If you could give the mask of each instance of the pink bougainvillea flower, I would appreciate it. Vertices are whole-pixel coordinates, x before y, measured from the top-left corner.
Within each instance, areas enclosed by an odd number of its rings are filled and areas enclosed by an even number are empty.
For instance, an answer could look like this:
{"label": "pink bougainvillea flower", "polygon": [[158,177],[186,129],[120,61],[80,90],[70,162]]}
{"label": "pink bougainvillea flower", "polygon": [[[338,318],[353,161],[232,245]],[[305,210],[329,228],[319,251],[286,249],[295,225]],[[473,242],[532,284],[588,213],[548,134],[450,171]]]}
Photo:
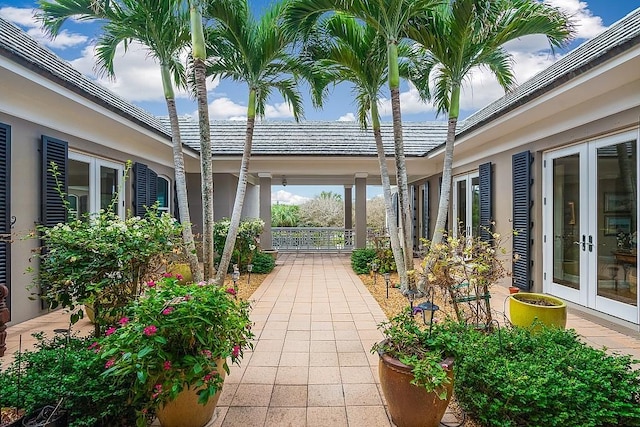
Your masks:
{"label": "pink bougainvillea flower", "polygon": [[211,374],[207,374],[203,377],[203,381],[206,382],[210,381],[212,377]]}
{"label": "pink bougainvillea flower", "polygon": [[90,350],[97,348],[101,347],[100,346],[98,342],[96,342],[98,341],[94,342],[87,348]]}
{"label": "pink bougainvillea flower", "polygon": [[152,280],[151,280],[147,282],[147,286],[150,288],[152,288],[156,286],[156,283]]}
{"label": "pink bougainvillea flower", "polygon": [[116,332],[116,328],[114,327],[109,327],[105,332],[105,336],[107,336],[111,335]]}
{"label": "pink bougainvillea flower", "polygon": [[212,354],[210,350],[205,350],[207,349],[201,351],[201,353],[206,357],[210,359],[212,356]]}
{"label": "pink bougainvillea flower", "polygon": [[154,335],[157,331],[157,327],[154,325],[150,325],[146,327],[145,327],[143,332],[146,336],[150,336]]}
{"label": "pink bougainvillea flower", "polygon": [[162,275],[164,276],[162,277],[169,278],[174,276],[170,273],[166,272]]}
{"label": "pink bougainvillea flower", "polygon": [[152,399],[156,399],[162,392],[162,385],[160,384],[156,384],[154,388],[154,392],[155,391],[152,395]]}
{"label": "pink bougainvillea flower", "polygon": [[129,318],[127,317],[122,317],[118,322],[121,326],[125,326],[129,321]]}
{"label": "pink bougainvillea flower", "polygon": [[114,358],[110,358],[105,364],[105,369],[108,369],[112,367],[115,363],[115,359]]}
{"label": "pink bougainvillea flower", "polygon": [[236,290],[233,288],[229,288],[225,291],[228,293],[235,296],[236,294]]}
{"label": "pink bougainvillea flower", "polygon": [[174,307],[170,306],[166,308],[162,311],[163,316],[164,315],[168,315],[170,314],[174,311]]}
{"label": "pink bougainvillea flower", "polygon": [[232,352],[232,356],[235,358],[237,358],[239,356],[240,352],[240,347],[239,345],[235,345],[233,348]]}
{"label": "pink bougainvillea flower", "polygon": [[192,296],[190,295],[185,295],[183,298],[184,301],[190,301],[192,298]]}
{"label": "pink bougainvillea flower", "polygon": [[197,284],[200,286],[205,286],[208,284],[204,281],[201,281]]}
{"label": "pink bougainvillea flower", "polygon": [[170,361],[164,361],[163,365],[163,369],[166,370],[170,370],[172,365]]}
{"label": "pink bougainvillea flower", "polygon": [[179,273],[175,275],[177,276],[175,276],[177,280],[183,280],[184,277],[180,274]]}

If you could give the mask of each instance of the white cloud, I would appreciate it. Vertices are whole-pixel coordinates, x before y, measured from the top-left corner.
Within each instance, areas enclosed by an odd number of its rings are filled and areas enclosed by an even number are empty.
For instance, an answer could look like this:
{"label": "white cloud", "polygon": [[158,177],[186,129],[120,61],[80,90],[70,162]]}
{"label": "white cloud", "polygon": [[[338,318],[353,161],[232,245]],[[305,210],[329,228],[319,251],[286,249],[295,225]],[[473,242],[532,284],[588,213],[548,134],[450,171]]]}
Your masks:
{"label": "white cloud", "polygon": [[[416,114],[434,111],[433,106],[422,101],[415,86],[409,83],[409,91],[401,92],[400,95],[401,110],[403,114]],[[388,117],[392,116],[391,99],[387,98],[380,98],[379,103],[378,101],[380,116],[383,117]]]}
{"label": "white cloud", "polygon": [[302,204],[307,201],[311,200],[310,198],[298,195],[288,192],[284,190],[280,190],[276,192],[272,192],[271,197],[271,201],[272,205],[275,204],[294,205],[298,205]]}
{"label": "white cloud", "polygon": [[88,37],[84,35],[76,33],[72,33],[67,30],[62,30],[56,38],[52,40],[41,28],[40,24],[34,16],[35,9],[27,8],[5,7],[0,9],[0,16],[13,23],[24,28],[29,35],[38,42],[51,48],[59,49],[63,49],[83,44],[88,41]]}
{"label": "white cloud", "polygon": [[558,8],[571,16],[575,25],[576,35],[575,34],[576,39],[590,39],[602,32],[607,28],[603,24],[601,17],[593,15],[591,11],[588,8],[588,2],[576,0],[545,0],[545,3]]}
{"label": "white cloud", "polygon": [[[247,110],[247,106],[242,104],[237,103],[228,97],[222,97],[215,99],[209,103],[209,114],[212,119],[219,120],[246,120]],[[265,105],[265,119],[293,118],[293,114],[289,106],[286,102],[281,103],[271,104]],[[197,112],[193,114],[197,116]]]}
{"label": "white cloud", "polygon": [[343,121],[352,122],[356,120],[354,113],[350,112],[346,114],[340,117],[339,117],[337,121]]}

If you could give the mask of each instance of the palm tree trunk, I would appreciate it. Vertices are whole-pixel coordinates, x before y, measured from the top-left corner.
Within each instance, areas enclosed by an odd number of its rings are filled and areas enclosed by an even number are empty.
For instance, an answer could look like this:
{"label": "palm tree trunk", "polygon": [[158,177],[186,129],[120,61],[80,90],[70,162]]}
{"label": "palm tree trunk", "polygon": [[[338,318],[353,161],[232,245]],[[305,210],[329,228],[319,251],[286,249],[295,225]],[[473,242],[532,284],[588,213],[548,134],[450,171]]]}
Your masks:
{"label": "palm tree trunk", "polygon": [[246,129],[246,136],[238,181],[237,189],[232,214],[228,233],[215,280],[215,284],[222,285],[228,269],[238,233],[239,227],[246,191],[249,162],[250,161],[252,144],[255,123],[256,107],[256,89],[250,89]]}
{"label": "palm tree trunk", "polygon": [[435,250],[435,245],[442,241],[449,209],[449,204],[451,191],[452,175],[452,167],[456,128],[459,114],[459,109],[460,87],[458,86],[453,88],[451,98],[446,142],[445,147],[443,170],[442,183],[437,217],[433,237],[431,241],[431,250]]}
{"label": "palm tree trunk", "polygon": [[161,66],[163,84],[171,128],[173,147],[173,151],[175,178],[178,207],[179,208],[180,220],[184,227],[182,233],[187,257],[193,277],[194,281],[199,282],[203,278],[198,259],[191,226],[191,222],[188,202],[186,181],[183,152],[174,92],[171,80],[170,69],[165,65]]}
{"label": "palm tree trunk", "polygon": [[201,8],[198,0],[189,0],[190,9],[192,44],[192,52],[194,64],[195,84],[198,109],[200,136],[201,180],[201,185],[203,208],[203,252],[204,280],[208,280],[214,275],[214,263],[213,228],[214,222],[213,199],[214,194],[213,181],[212,152],[206,83],[206,69],[205,64],[206,54],[205,41],[203,32],[202,15]]}
{"label": "palm tree trunk", "polygon": [[398,230],[396,213],[392,206],[392,199],[389,176],[381,133],[378,109],[374,100],[371,107],[373,130],[377,151],[381,175],[382,184],[385,203],[385,208],[389,224],[389,230],[391,247],[401,284],[404,287],[400,290],[405,293],[405,288],[408,284],[404,255],[401,247]]}
{"label": "palm tree trunk", "polygon": [[389,84],[391,96],[394,137],[394,143],[399,206],[400,216],[400,222],[403,232],[404,260],[406,269],[413,270],[413,246],[411,236],[411,215],[409,203],[409,197],[403,139],[400,101],[398,56],[397,43],[389,41],[388,46]]}

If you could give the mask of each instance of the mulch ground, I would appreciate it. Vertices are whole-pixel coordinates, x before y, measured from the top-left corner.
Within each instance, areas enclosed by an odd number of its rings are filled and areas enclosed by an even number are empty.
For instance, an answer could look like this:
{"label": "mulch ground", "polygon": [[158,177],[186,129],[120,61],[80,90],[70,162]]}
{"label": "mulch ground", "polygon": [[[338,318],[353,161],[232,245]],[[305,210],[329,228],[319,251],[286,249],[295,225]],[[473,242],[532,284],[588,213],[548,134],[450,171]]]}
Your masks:
{"label": "mulch ground", "polygon": [[[267,274],[258,274],[252,273],[249,280],[248,273],[243,273],[238,280],[236,284],[237,288],[237,294],[238,298],[245,300],[249,300],[249,299],[256,289],[261,285],[265,278],[266,278]],[[228,287],[233,287],[233,282],[228,274],[225,284]]]}

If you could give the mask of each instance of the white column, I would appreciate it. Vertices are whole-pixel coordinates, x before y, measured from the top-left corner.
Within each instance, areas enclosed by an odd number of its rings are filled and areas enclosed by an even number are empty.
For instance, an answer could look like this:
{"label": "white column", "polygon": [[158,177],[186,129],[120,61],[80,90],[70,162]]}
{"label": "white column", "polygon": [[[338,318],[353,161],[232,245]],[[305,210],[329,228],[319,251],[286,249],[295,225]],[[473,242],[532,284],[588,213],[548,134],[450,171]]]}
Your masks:
{"label": "white column", "polygon": [[352,193],[352,185],[345,185],[344,188],[344,228],[348,230],[353,228],[353,221],[352,214],[353,208]]}
{"label": "white column", "polygon": [[264,229],[260,239],[260,245],[263,250],[268,250],[273,249],[272,244],[271,219],[271,185],[272,177],[270,173],[258,173],[260,188],[259,209],[260,217],[264,222]]}
{"label": "white column", "polygon": [[368,173],[356,173],[355,177],[356,199],[356,209],[355,207],[356,215],[355,222],[356,227],[355,236],[355,248],[366,248],[367,229],[366,200],[367,199],[366,192],[366,184]]}

